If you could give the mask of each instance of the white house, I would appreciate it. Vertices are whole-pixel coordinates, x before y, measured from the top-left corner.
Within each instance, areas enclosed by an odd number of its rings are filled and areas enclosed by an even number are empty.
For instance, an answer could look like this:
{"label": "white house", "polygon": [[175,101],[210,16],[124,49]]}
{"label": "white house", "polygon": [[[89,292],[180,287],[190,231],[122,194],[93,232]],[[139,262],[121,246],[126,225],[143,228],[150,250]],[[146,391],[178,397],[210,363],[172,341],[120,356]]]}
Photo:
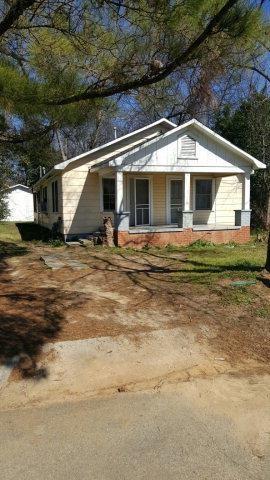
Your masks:
{"label": "white house", "polygon": [[38,223],[49,228],[61,217],[61,232],[65,238],[84,237],[99,229],[102,224],[102,217],[111,215],[114,220],[115,238],[117,244],[121,246],[142,246],[146,244],[162,245],[171,243],[187,244],[201,238],[218,243],[233,241],[238,242],[248,241],[250,225],[250,177],[256,169],[266,168],[264,164],[226,140],[196,120],[192,120],[178,127],[164,118],[145,127],[68,160],[57,165],[38,181],[34,187],[36,194],[36,207],[35,218]]}
{"label": "white house", "polygon": [[8,188],[7,201],[9,213],[8,217],[4,220],[9,221],[17,222],[34,221],[34,213],[33,198],[33,194],[30,188],[26,186],[21,184],[17,184]]}

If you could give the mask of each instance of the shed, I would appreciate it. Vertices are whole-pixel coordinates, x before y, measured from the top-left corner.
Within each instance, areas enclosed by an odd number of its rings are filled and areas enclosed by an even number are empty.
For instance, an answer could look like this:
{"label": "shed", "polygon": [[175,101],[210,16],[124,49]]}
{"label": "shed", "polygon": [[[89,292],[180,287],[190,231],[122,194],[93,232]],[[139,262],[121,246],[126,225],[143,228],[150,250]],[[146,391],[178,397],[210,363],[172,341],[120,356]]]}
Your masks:
{"label": "shed", "polygon": [[4,220],[9,221],[18,222],[33,221],[34,217],[33,194],[30,188],[24,185],[19,184],[8,187],[7,204],[8,202],[9,216]]}

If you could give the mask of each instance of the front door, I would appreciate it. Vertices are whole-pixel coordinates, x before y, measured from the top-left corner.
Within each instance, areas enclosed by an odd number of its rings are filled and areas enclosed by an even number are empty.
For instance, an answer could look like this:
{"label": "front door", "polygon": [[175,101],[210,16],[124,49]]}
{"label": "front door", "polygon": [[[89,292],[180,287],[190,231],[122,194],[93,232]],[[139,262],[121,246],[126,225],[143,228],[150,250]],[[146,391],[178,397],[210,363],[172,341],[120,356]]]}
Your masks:
{"label": "front door", "polygon": [[178,211],[182,209],[183,201],[183,195],[182,180],[176,179],[171,179],[170,182],[170,223],[173,224],[177,224],[178,222]]}
{"label": "front door", "polygon": [[136,178],[135,181],[135,222],[136,226],[145,225],[150,225],[150,196],[149,179],[140,179]]}

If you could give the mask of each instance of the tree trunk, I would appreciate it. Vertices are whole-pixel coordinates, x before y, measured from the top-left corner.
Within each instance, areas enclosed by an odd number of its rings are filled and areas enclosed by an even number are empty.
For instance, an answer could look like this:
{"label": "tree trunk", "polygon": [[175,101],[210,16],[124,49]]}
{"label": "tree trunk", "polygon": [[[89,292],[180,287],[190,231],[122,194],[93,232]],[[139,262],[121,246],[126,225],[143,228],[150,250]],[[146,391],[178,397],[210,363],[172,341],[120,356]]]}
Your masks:
{"label": "tree trunk", "polygon": [[265,267],[266,271],[270,273],[270,232],[269,230],[268,241],[267,256],[266,263]]}

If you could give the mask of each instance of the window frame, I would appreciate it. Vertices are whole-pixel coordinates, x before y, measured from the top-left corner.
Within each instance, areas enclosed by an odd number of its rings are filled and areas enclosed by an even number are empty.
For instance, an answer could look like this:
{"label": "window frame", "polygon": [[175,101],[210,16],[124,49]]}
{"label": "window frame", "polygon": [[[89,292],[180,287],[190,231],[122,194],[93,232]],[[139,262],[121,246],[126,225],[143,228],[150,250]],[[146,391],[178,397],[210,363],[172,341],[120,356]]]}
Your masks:
{"label": "window frame", "polygon": [[[101,194],[100,201],[101,199],[101,211],[104,212],[115,212],[116,206],[116,178],[113,176],[109,176],[105,175],[100,177],[100,182],[101,186],[100,190]],[[114,197],[114,209],[105,209],[104,206],[104,186],[103,181],[105,180],[114,180],[114,186],[115,190]]]}
{"label": "window frame", "polygon": [[[211,177],[196,176],[198,177],[194,177],[193,184],[193,209],[194,211],[198,211],[213,212],[215,209],[215,178]],[[197,180],[201,181],[205,180],[206,181],[211,181],[211,208],[197,208],[196,202],[197,196],[196,188],[197,182]]]}

